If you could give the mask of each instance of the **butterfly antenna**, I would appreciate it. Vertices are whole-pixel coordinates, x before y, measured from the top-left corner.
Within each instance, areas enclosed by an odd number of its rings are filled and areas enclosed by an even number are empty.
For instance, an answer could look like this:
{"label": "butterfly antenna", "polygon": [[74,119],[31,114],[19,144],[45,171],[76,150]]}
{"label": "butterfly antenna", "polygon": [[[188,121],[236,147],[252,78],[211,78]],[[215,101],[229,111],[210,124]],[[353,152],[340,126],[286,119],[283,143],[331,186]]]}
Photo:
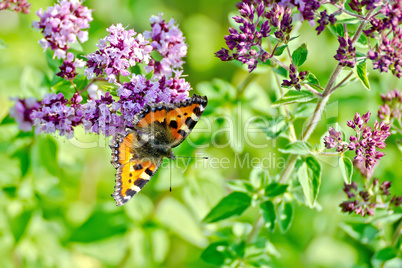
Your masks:
{"label": "butterfly antenna", "polygon": [[172,175],[173,165],[173,161],[170,161],[170,193],[172,190],[171,183],[172,179]]}
{"label": "butterfly antenna", "polygon": [[194,159],[209,159],[209,157],[198,157],[184,156],[176,156],[176,158],[185,158],[189,159],[187,158]]}

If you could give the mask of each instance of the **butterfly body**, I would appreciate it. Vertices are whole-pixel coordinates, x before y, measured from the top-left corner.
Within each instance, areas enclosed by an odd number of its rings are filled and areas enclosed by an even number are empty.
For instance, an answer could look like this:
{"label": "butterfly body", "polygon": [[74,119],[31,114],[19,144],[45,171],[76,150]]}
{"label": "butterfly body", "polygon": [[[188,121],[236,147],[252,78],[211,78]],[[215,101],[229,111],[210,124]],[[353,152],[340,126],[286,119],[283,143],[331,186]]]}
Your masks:
{"label": "butterfly body", "polygon": [[112,157],[111,164],[117,169],[115,191],[112,195],[115,200],[117,205],[123,205],[142,189],[155,173],[161,164],[164,157],[171,159],[175,159],[172,149],[180,144],[189,134],[199,119],[207,104],[207,98],[194,95],[192,98],[175,104],[161,103],[150,105],[146,105],[141,112],[135,115],[133,122],[133,127],[126,127],[126,134],[117,134],[112,141],[110,146],[112,150]]}

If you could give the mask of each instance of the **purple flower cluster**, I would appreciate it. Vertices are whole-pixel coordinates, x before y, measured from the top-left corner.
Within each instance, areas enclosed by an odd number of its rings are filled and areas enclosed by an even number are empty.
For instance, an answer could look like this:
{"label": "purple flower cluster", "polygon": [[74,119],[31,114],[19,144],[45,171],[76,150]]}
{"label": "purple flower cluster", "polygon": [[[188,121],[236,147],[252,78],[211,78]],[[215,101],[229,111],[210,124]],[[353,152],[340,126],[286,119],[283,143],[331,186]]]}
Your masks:
{"label": "purple flower cluster", "polygon": [[[145,104],[162,102],[171,103],[179,102],[188,98],[192,86],[181,77],[183,60],[187,52],[187,45],[182,33],[173,19],[166,23],[160,15],[151,17],[152,31],[144,33],[151,42],[141,34],[137,34],[133,29],[126,30],[121,24],[113,25],[107,30],[111,33],[99,41],[98,50],[86,56],[88,68],[84,71],[88,78],[93,80],[83,89],[78,89],[70,100],[66,99],[62,93],[56,94],[47,94],[40,103],[34,99],[16,100],[15,107],[11,109],[10,114],[19,124],[23,130],[30,130],[34,124],[37,133],[53,133],[58,131],[61,136],[72,138],[74,134],[74,128],[79,125],[83,126],[87,132],[102,133],[107,136],[122,132],[125,126],[131,126],[135,114],[142,110]],[[67,5],[68,1],[63,1],[54,7],[47,10],[42,16],[42,23],[57,26],[61,23],[70,24],[74,22],[83,25],[83,21],[79,22],[79,18],[72,20],[73,13],[82,16],[84,11],[90,14],[90,10],[84,9],[78,1]],[[72,82],[77,75],[77,68],[82,68],[85,62],[74,57],[73,53],[69,52],[64,55],[65,59],[57,75]],[[116,99],[108,92],[101,91],[97,84],[98,80],[105,82],[104,75],[108,78],[109,82],[118,86]],[[132,74],[128,69],[139,63],[147,64],[148,71],[154,71],[152,78],[147,78],[143,75]],[[164,58],[160,62],[152,61],[150,53],[155,50]],[[119,83],[119,75],[131,77],[129,82]],[[84,103],[81,94],[87,90],[88,100]],[[58,31],[59,35],[65,34],[74,35],[73,31]],[[54,28],[46,28],[43,32],[50,31]],[[68,37],[59,39],[66,42]],[[102,79],[92,79],[101,75]]]}
{"label": "purple flower cluster", "polygon": [[291,64],[289,68],[289,74],[290,80],[284,80],[282,84],[281,85],[285,87],[289,87],[293,86],[298,90],[300,91],[301,87],[300,82],[304,80],[308,72],[306,71],[302,71],[298,73],[297,74],[297,70],[294,64]]}
{"label": "purple flower cluster", "polygon": [[336,151],[339,152],[343,152],[345,149],[345,144],[342,139],[342,133],[335,130],[334,128],[330,127],[329,130],[329,135],[324,137],[324,146],[328,149],[336,148]]}
{"label": "purple flower cluster", "polygon": [[371,170],[379,159],[386,155],[385,153],[377,151],[379,149],[384,149],[386,145],[385,140],[391,135],[390,126],[382,122],[380,123],[376,121],[373,129],[367,126],[367,123],[372,113],[368,112],[362,116],[358,113],[356,113],[354,119],[347,122],[347,125],[355,131],[356,135],[351,135],[348,142],[342,141],[340,132],[336,132],[333,128],[330,128],[330,135],[324,138],[324,143],[327,149],[330,149],[336,147],[338,152],[343,152],[347,150],[355,151],[356,155],[354,159],[357,162],[365,162],[365,169]]}
{"label": "purple flower cluster", "polygon": [[160,62],[152,58],[149,62],[148,66],[145,67],[146,72],[148,73],[153,71],[153,76],[154,80],[159,79],[163,76],[167,78],[172,77],[173,73],[181,70],[184,62],[182,59],[186,56],[188,46],[185,42],[185,38],[182,32],[175,23],[175,19],[171,19],[167,24],[162,18],[162,13],[157,16],[152,16],[150,20],[152,28],[152,31],[144,31],[144,37],[151,40],[151,45],[154,51],[157,51],[163,58]]}
{"label": "purple flower cluster", "polygon": [[361,0],[363,1],[356,0],[352,0],[348,3],[351,9],[361,14],[364,7],[365,8],[368,10],[371,10],[375,8],[376,6],[380,1],[381,0]]}
{"label": "purple flower cluster", "polygon": [[[239,7],[240,16],[232,17],[236,22],[240,24],[239,31],[234,28],[229,28],[230,35],[226,35],[225,38],[229,50],[223,48],[215,54],[218,57],[223,61],[236,60],[248,65],[249,72],[252,72],[257,66],[258,60],[264,62],[268,59],[269,55],[261,46],[263,38],[269,36],[270,31],[269,20],[263,21],[263,16],[267,15],[265,8],[264,2],[256,4],[252,3],[242,3]],[[279,18],[270,18],[277,23],[277,26],[280,26]],[[278,31],[278,35],[283,32]],[[279,8],[278,4],[274,5]]]}
{"label": "purple flower cluster", "polygon": [[383,102],[383,105],[379,107],[378,113],[378,117],[382,120],[391,124],[394,119],[399,120],[401,119],[402,113],[402,92],[399,91],[395,89],[395,90],[391,91],[386,94],[381,94],[381,98]]}
{"label": "purple flower cluster", "polygon": [[39,10],[36,14],[40,17],[40,21],[33,22],[33,27],[41,31],[44,36],[44,38],[39,41],[40,45],[45,49],[49,48],[54,51],[54,57],[59,58],[65,58],[69,47],[68,43],[77,43],[78,39],[82,43],[88,41],[88,32],[82,30],[88,28],[89,28],[89,22],[93,20],[91,13],[93,11],[82,5],[81,1],[72,1],[62,0],[54,5],[53,7],[49,7],[46,11]]}
{"label": "purple flower cluster", "polygon": [[129,82],[125,82],[118,90],[118,95],[120,99],[116,105],[120,110],[124,119],[124,125],[132,126],[133,118],[135,114],[142,110],[145,104],[162,102],[171,103],[177,102],[188,98],[188,92],[191,88],[188,82],[181,78],[177,77],[167,80],[164,76],[158,81],[147,80],[145,76],[139,75],[133,76]]}
{"label": "purple flower cluster", "polygon": [[15,106],[11,108],[9,113],[11,117],[15,118],[15,119],[18,124],[20,129],[24,131],[29,131],[32,129],[33,121],[31,118],[31,113],[36,110],[40,109],[40,104],[36,99],[32,98],[29,98],[25,99],[13,99],[16,101]]}
{"label": "purple flower cluster", "polygon": [[[328,24],[336,22],[335,13],[330,15],[325,10],[319,14],[317,10],[321,7],[320,1],[314,0],[283,0],[279,1],[243,0],[235,6],[239,9],[240,16],[233,16],[234,21],[239,24],[239,30],[233,28],[229,28],[229,35],[224,36],[228,49],[223,48],[214,54],[223,61],[237,60],[248,66],[249,72],[253,71],[259,62],[264,62],[272,56],[261,46],[263,38],[267,37],[271,34],[278,40],[278,44],[290,42],[290,34],[293,28],[293,20],[308,20],[312,26],[316,23],[313,21],[317,18],[318,26],[316,29],[319,35],[323,31]],[[291,10],[295,7],[300,14],[294,14]]]}
{"label": "purple flower cluster", "polygon": [[287,43],[289,40],[289,36],[292,29],[293,28],[292,23],[292,11],[290,8],[283,6],[274,3],[271,10],[267,12],[266,11],[265,17],[269,23],[272,27],[276,28],[276,31],[274,33],[275,37],[281,40],[282,42]]}
{"label": "purple flower cluster", "polygon": [[68,100],[64,98],[63,93],[57,94],[49,94],[45,95],[41,103],[41,107],[36,110],[33,110],[30,117],[33,121],[35,127],[36,133],[54,133],[57,129],[60,135],[69,138],[73,138],[73,127],[81,123],[82,111],[73,107],[67,105]]}
{"label": "purple flower cluster", "polygon": [[55,74],[67,80],[71,80],[75,78],[76,77],[78,73],[77,74],[76,68],[82,68],[85,66],[85,62],[79,59],[74,59],[74,54],[70,52],[69,51],[66,58],[63,62],[63,63],[59,68],[60,70],[61,71]]}
{"label": "purple flower cluster", "polygon": [[358,191],[357,183],[353,182],[350,184],[344,184],[344,191],[348,197],[348,201],[344,201],[339,205],[342,209],[342,212],[346,212],[350,214],[353,212],[358,215],[365,216],[373,216],[375,211],[376,206],[384,203],[384,199],[386,199],[390,194],[389,188],[391,187],[391,183],[389,181],[385,181],[380,185],[378,179],[374,179],[371,185],[369,185],[363,190]]}
{"label": "purple flower cluster", "polygon": [[152,48],[147,40],[145,40],[142,34],[137,34],[133,29],[125,30],[120,23],[115,26],[113,25],[106,30],[111,33],[104,38],[99,40],[98,49],[97,51],[86,56],[87,60],[87,68],[85,72],[89,80],[106,73],[109,82],[116,82],[119,75],[126,76],[130,75],[129,67],[134,66],[138,63],[148,63],[151,57],[150,54]]}
{"label": "purple flower cluster", "polygon": [[86,103],[81,106],[82,111],[82,122],[86,132],[91,132],[99,134],[102,132],[105,136],[113,135],[123,130],[123,122],[121,117],[117,113],[117,109],[116,104],[113,99],[109,92],[106,92],[105,96],[101,96],[101,98],[96,100],[90,100]]}
{"label": "purple flower cluster", "polygon": [[327,10],[323,10],[325,11],[320,12],[320,17],[317,21],[319,25],[316,29],[318,35],[325,30],[326,26],[331,23],[332,24],[334,24],[336,21],[335,14],[327,15]]}
{"label": "purple flower cluster", "polygon": [[[364,32],[366,36],[379,39],[378,46],[368,52],[367,57],[373,61],[373,68],[378,69],[382,72],[387,72],[390,70],[393,74],[399,78],[402,77],[402,30],[401,26],[402,22],[402,1],[398,0],[399,1],[391,1],[384,3],[379,13],[379,16],[372,16],[370,22],[370,27],[366,30]],[[370,1],[375,3],[371,6],[374,6],[376,1]]]}
{"label": "purple flower cluster", "polygon": [[353,45],[352,41],[348,35],[346,38],[340,36],[338,39],[340,45],[334,58],[339,61],[342,66],[346,66],[352,68],[355,66],[356,62],[356,50],[354,46]]}
{"label": "purple flower cluster", "polygon": [[16,12],[19,12],[27,14],[30,13],[30,5],[32,5],[25,0],[3,0],[0,4],[0,10],[12,10]]}

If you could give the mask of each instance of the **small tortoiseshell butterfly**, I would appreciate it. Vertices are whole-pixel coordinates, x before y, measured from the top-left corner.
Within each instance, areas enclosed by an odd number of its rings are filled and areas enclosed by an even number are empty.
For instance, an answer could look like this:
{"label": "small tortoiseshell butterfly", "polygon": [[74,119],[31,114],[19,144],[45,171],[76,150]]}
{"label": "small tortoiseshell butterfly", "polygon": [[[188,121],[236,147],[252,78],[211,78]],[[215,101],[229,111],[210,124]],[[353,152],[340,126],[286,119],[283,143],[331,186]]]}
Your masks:
{"label": "small tortoiseshell butterfly", "polygon": [[205,109],[207,104],[207,96],[202,97],[194,94],[191,99],[172,104],[161,102],[157,104],[145,105],[142,111],[134,116],[133,124],[133,128],[127,127],[126,130],[127,135],[117,134],[113,139],[110,146],[112,150],[112,158],[111,162],[117,170],[116,175],[115,190],[112,195],[116,202],[117,206],[123,205],[144,187],[155,173],[161,164],[164,156],[170,159],[175,159],[172,149],[180,144],[187,137],[194,127]]}

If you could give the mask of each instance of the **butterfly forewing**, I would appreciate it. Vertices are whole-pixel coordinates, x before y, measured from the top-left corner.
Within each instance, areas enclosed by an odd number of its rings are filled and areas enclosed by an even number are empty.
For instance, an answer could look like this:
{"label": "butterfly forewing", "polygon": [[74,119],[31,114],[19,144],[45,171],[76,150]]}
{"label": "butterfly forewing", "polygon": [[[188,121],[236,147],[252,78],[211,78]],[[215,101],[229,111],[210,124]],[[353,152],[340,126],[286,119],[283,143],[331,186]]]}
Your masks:
{"label": "butterfly forewing", "polygon": [[190,100],[179,103],[176,108],[168,112],[166,116],[166,120],[167,126],[171,132],[171,146],[174,147],[178,146],[190,133],[198,121],[204,111],[207,104],[207,98],[194,95]]}

